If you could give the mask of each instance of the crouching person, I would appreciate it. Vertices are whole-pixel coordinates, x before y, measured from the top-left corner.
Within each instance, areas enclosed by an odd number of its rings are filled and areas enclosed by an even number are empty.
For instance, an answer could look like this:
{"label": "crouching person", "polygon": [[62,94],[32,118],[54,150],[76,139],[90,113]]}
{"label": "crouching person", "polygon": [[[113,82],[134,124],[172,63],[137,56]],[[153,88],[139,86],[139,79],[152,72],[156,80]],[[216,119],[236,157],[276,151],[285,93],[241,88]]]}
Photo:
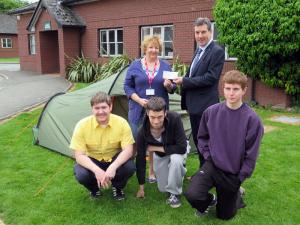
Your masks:
{"label": "crouching person", "polygon": [[133,152],[133,145],[134,141],[130,127],[126,120],[119,116],[111,114],[112,106],[111,98],[106,93],[100,92],[91,98],[92,115],[85,118],[79,121],[76,126],[72,137],[70,147],[75,153],[76,164],[74,168],[75,176],[78,182],[88,189],[92,198],[97,198],[101,196],[100,188],[107,188],[112,184],[112,192],[114,200],[123,200],[125,197],[123,190],[128,180],[135,173],[135,167],[134,163],[131,159]]}
{"label": "crouching person", "polygon": [[186,172],[185,164],[186,156],[186,146],[187,144],[183,126],[180,115],[175,112],[166,111],[166,104],[163,98],[159,97],[153,97],[149,99],[146,108],[146,116],[142,126],[138,133],[136,141],[137,143],[137,154],[136,158],[137,176],[139,184],[139,189],[137,193],[137,197],[141,198],[145,197],[145,192],[144,185],[145,181],[146,159],[146,151],[154,152],[153,163],[154,172],[157,179],[157,183],[159,191],[168,193],[169,196],[166,202],[175,209],[181,205],[180,196],[182,193],[183,179]]}
{"label": "crouching person", "polygon": [[[198,146],[200,153],[204,156],[205,160],[204,164],[192,179],[185,195],[192,207],[196,209],[196,216],[204,216],[212,206],[216,205],[216,213],[218,218],[226,220],[235,216],[237,209],[243,207],[241,196],[239,189],[241,184],[246,178],[250,177],[255,167],[257,157],[260,144],[263,134],[263,126],[259,118],[256,114],[247,104],[243,103],[242,98],[246,94],[247,77],[238,71],[234,70],[226,73],[223,78],[224,92],[225,102],[216,104],[205,110],[201,120],[198,132]],[[216,187],[217,198],[208,192],[213,186]]]}

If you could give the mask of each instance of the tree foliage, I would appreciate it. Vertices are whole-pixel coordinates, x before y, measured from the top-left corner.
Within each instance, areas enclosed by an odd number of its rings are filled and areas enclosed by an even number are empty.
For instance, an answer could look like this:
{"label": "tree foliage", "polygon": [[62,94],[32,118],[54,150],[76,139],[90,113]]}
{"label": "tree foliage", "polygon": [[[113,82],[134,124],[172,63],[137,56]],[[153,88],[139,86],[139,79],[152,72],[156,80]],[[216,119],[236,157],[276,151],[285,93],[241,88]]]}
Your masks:
{"label": "tree foliage", "polygon": [[217,26],[219,32],[218,41],[226,45],[229,50],[229,54],[238,57],[237,67],[246,74],[254,78],[262,81],[270,86],[284,88],[287,93],[293,95],[300,95],[300,89],[300,0],[217,0],[214,10],[214,16]]}
{"label": "tree foliage", "polygon": [[5,13],[10,10],[18,8],[29,4],[28,2],[20,0],[1,0],[0,3],[0,13]]}

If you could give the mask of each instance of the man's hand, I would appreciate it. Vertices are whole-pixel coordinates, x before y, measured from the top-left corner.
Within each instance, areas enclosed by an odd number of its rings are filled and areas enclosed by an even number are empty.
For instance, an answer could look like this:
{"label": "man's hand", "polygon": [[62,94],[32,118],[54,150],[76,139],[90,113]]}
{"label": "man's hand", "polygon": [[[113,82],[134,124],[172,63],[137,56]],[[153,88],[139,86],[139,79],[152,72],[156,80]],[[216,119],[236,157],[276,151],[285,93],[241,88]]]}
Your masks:
{"label": "man's hand", "polygon": [[172,81],[178,85],[181,85],[183,81],[183,77],[180,77],[176,78]]}
{"label": "man's hand", "polygon": [[148,145],[147,147],[147,151],[150,152],[160,152],[165,153],[163,146],[158,146]]}
{"label": "man's hand", "polygon": [[144,198],[145,197],[144,186],[145,185],[140,185],[139,190],[137,192],[136,197],[139,198]]}
{"label": "man's hand", "polygon": [[116,172],[116,168],[115,168],[112,163],[107,169],[105,172],[105,173],[101,181],[101,186],[105,188],[109,188],[110,184],[111,186],[111,181],[115,176]]}
{"label": "man's hand", "polygon": [[104,180],[105,175],[105,171],[103,171],[103,170],[99,168],[98,170],[94,172],[97,182],[99,188],[102,186],[101,182],[103,178]]}

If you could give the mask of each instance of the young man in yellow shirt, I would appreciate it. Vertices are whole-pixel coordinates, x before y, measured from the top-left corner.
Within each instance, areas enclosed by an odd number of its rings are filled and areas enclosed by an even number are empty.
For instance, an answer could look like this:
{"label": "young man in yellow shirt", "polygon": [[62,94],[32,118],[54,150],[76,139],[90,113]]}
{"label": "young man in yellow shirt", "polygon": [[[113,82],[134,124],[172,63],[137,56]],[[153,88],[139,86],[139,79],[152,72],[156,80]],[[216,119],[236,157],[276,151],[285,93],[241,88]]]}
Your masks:
{"label": "young man in yellow shirt", "polygon": [[100,188],[107,188],[112,184],[113,198],[116,200],[123,200],[125,197],[124,193],[122,189],[126,186],[128,179],[132,176],[135,171],[135,167],[131,158],[133,154],[133,148],[132,148],[134,141],[129,124],[125,119],[117,115],[111,114],[112,108],[112,102],[110,96],[102,92],[100,92],[91,98],[92,115],[85,118],[79,121],[76,126],[71,140],[70,147],[75,153],[76,164],[74,168],[76,180],[90,191],[91,197],[97,198],[101,195]]}

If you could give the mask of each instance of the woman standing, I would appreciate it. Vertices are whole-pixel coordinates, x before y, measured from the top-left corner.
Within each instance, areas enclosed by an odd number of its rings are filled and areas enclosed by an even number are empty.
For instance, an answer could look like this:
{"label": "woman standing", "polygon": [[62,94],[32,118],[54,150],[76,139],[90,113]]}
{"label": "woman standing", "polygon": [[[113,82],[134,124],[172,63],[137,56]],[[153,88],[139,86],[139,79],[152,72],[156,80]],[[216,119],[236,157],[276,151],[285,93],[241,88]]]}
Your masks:
{"label": "woman standing", "polygon": [[[131,127],[134,138],[136,138],[138,128],[141,124],[145,111],[145,107],[148,101],[151,96],[156,96],[164,98],[167,104],[167,108],[169,106],[169,102],[168,93],[173,93],[177,86],[169,80],[163,80],[163,71],[171,71],[170,65],[166,62],[158,58],[158,56],[162,49],[162,45],[159,37],[156,36],[146,37],[141,46],[145,55],[143,58],[135,60],[136,61],[132,62],[128,69],[125,80],[124,87],[125,92],[129,100],[129,108],[128,117],[129,123]],[[153,154],[149,154],[150,161],[149,176],[149,182],[155,182],[155,176],[153,170],[153,164],[152,160]]]}

